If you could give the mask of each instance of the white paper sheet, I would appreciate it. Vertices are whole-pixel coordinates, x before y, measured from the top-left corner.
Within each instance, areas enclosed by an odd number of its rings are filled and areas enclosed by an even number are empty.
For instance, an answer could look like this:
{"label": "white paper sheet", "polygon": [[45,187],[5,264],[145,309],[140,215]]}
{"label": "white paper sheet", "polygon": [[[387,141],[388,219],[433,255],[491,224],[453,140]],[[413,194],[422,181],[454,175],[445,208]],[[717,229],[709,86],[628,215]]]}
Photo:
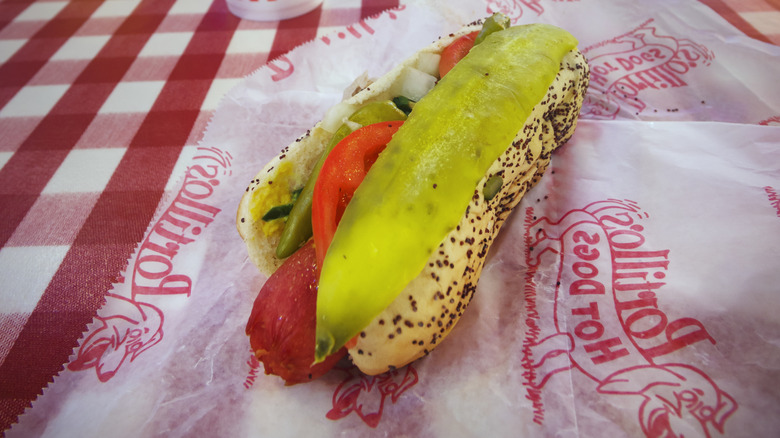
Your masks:
{"label": "white paper sheet", "polygon": [[[247,78],[224,98],[176,193],[164,200],[120,283],[116,285],[66,368],[6,435],[13,436],[483,436],[651,436],[670,431],[690,436],[770,436],[780,428],[780,318],[780,127],[770,126],[780,113],[780,48],[748,39],[703,5],[680,1],[629,1],[511,2],[490,0],[437,3],[421,1],[326,36],[281,57]],[[575,138],[557,152],[544,179],[518,206],[491,253],[472,306],[446,341],[426,358],[387,375],[367,377],[345,366],[310,384],[286,387],[251,358],[244,328],[255,295],[265,280],[249,261],[234,226],[234,212],[246,184],[267,160],[313,125],[353,79],[366,71],[374,77],[436,38],[494,10],[504,10],[516,23],[547,22],[569,29],[577,37],[595,75]]]}

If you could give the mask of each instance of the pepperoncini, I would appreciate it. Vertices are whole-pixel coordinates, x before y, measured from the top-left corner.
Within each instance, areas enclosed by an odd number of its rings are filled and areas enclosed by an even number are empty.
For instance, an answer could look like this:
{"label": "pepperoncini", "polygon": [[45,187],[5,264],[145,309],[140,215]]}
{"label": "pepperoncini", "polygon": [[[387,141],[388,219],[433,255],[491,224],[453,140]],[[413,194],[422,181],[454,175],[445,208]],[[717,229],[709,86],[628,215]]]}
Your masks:
{"label": "pepperoncini", "polygon": [[368,173],[345,210],[323,263],[317,299],[316,360],[320,361],[356,335],[390,304],[409,282],[420,273],[432,252],[461,219],[478,183],[490,166],[509,146],[537,103],[541,101],[558,72],[564,55],[577,46],[577,40],[568,32],[550,25],[538,24],[513,27],[490,34],[481,44],[477,45],[419,102]]}
{"label": "pepperoncini", "polygon": [[[335,133],[322,155],[316,164],[309,179],[294,203],[289,213],[288,219],[285,225],[276,251],[277,257],[282,258],[288,257],[302,246],[312,235],[311,215],[312,203],[312,195],[315,183],[326,157],[336,144],[354,130],[347,124],[343,124]],[[402,111],[390,100],[370,103],[358,110],[349,117],[349,121],[363,126],[384,121],[406,120],[406,114]]]}
{"label": "pepperoncini", "polygon": [[503,14],[499,13],[495,13],[485,20],[479,33],[474,41],[474,45],[480,44],[488,36],[493,33],[509,28],[511,24],[511,20]]}

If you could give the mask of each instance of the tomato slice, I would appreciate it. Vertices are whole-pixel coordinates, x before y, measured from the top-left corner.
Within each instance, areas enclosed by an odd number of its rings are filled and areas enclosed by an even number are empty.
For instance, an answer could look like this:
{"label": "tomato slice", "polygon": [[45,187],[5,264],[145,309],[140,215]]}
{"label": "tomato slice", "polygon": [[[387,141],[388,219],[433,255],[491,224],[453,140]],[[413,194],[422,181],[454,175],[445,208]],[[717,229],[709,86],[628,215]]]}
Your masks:
{"label": "tomato slice", "polygon": [[341,218],[355,191],[363,180],[369,169],[395,133],[404,121],[391,121],[368,125],[358,129],[346,137],[333,148],[326,158],[314,187],[312,210],[312,225],[317,258],[317,266],[321,267],[326,253]]}
{"label": "tomato slice", "polygon": [[442,51],[439,66],[439,74],[441,79],[448,72],[464,57],[465,57],[474,45],[475,40],[480,31],[476,31],[460,37],[451,43]]}

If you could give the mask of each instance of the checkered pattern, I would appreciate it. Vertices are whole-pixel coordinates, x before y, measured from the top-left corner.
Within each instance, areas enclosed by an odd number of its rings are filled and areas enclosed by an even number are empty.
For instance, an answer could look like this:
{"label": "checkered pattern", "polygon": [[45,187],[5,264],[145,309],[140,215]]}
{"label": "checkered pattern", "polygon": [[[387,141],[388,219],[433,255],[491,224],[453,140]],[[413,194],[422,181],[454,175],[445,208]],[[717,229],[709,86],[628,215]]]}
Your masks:
{"label": "checkered pattern", "polygon": [[750,37],[766,42],[780,45],[780,0],[700,0],[724,18],[730,23]]}
{"label": "checkered pattern", "polygon": [[[242,21],[228,13],[224,0],[153,0],[53,1],[7,0],[0,4],[0,277],[0,430],[6,430],[61,368],[146,229],[163,194],[200,137],[222,94],[262,64],[306,41],[398,5],[399,0],[325,0],[323,6],[303,16],[280,22],[263,23]],[[702,0],[738,28],[754,38],[780,44],[780,2],[776,0]]]}
{"label": "checkered pattern", "polygon": [[280,22],[252,22],[240,20],[229,13],[223,0],[9,1],[0,2],[0,223],[0,431],[8,428],[62,367],[146,229],[172,175],[183,173],[177,168],[198,141],[221,96],[245,76],[273,58],[317,36],[319,28],[344,26],[398,5],[398,1],[334,0],[303,16]]}

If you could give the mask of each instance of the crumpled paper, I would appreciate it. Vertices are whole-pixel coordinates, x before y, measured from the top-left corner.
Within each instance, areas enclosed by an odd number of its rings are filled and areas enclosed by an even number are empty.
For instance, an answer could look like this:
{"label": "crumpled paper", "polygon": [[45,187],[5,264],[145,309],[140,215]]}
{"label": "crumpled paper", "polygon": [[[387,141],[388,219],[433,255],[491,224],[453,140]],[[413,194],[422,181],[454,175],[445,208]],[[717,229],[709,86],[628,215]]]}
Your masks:
{"label": "crumpled paper", "polygon": [[[558,2],[462,1],[443,4],[419,1],[334,32],[281,57],[251,75],[225,96],[176,190],[162,202],[120,283],[115,285],[66,368],[6,435],[10,436],[472,436],[577,437],[610,436],[771,436],[780,426],[776,413],[780,405],[780,270],[780,126],[780,106],[780,87],[776,82],[780,48],[748,39],[700,3],[676,1]],[[500,9],[517,23],[548,22],[571,30],[592,65],[591,86],[576,135],[556,153],[545,176],[516,209],[493,248],[471,307],[446,341],[429,356],[397,371],[374,377],[363,376],[345,362],[317,382],[287,388],[252,358],[244,328],[253,299],[265,280],[249,261],[234,226],[234,212],[246,184],[267,160],[313,125],[357,75],[377,76],[424,45],[474,19]]]}

